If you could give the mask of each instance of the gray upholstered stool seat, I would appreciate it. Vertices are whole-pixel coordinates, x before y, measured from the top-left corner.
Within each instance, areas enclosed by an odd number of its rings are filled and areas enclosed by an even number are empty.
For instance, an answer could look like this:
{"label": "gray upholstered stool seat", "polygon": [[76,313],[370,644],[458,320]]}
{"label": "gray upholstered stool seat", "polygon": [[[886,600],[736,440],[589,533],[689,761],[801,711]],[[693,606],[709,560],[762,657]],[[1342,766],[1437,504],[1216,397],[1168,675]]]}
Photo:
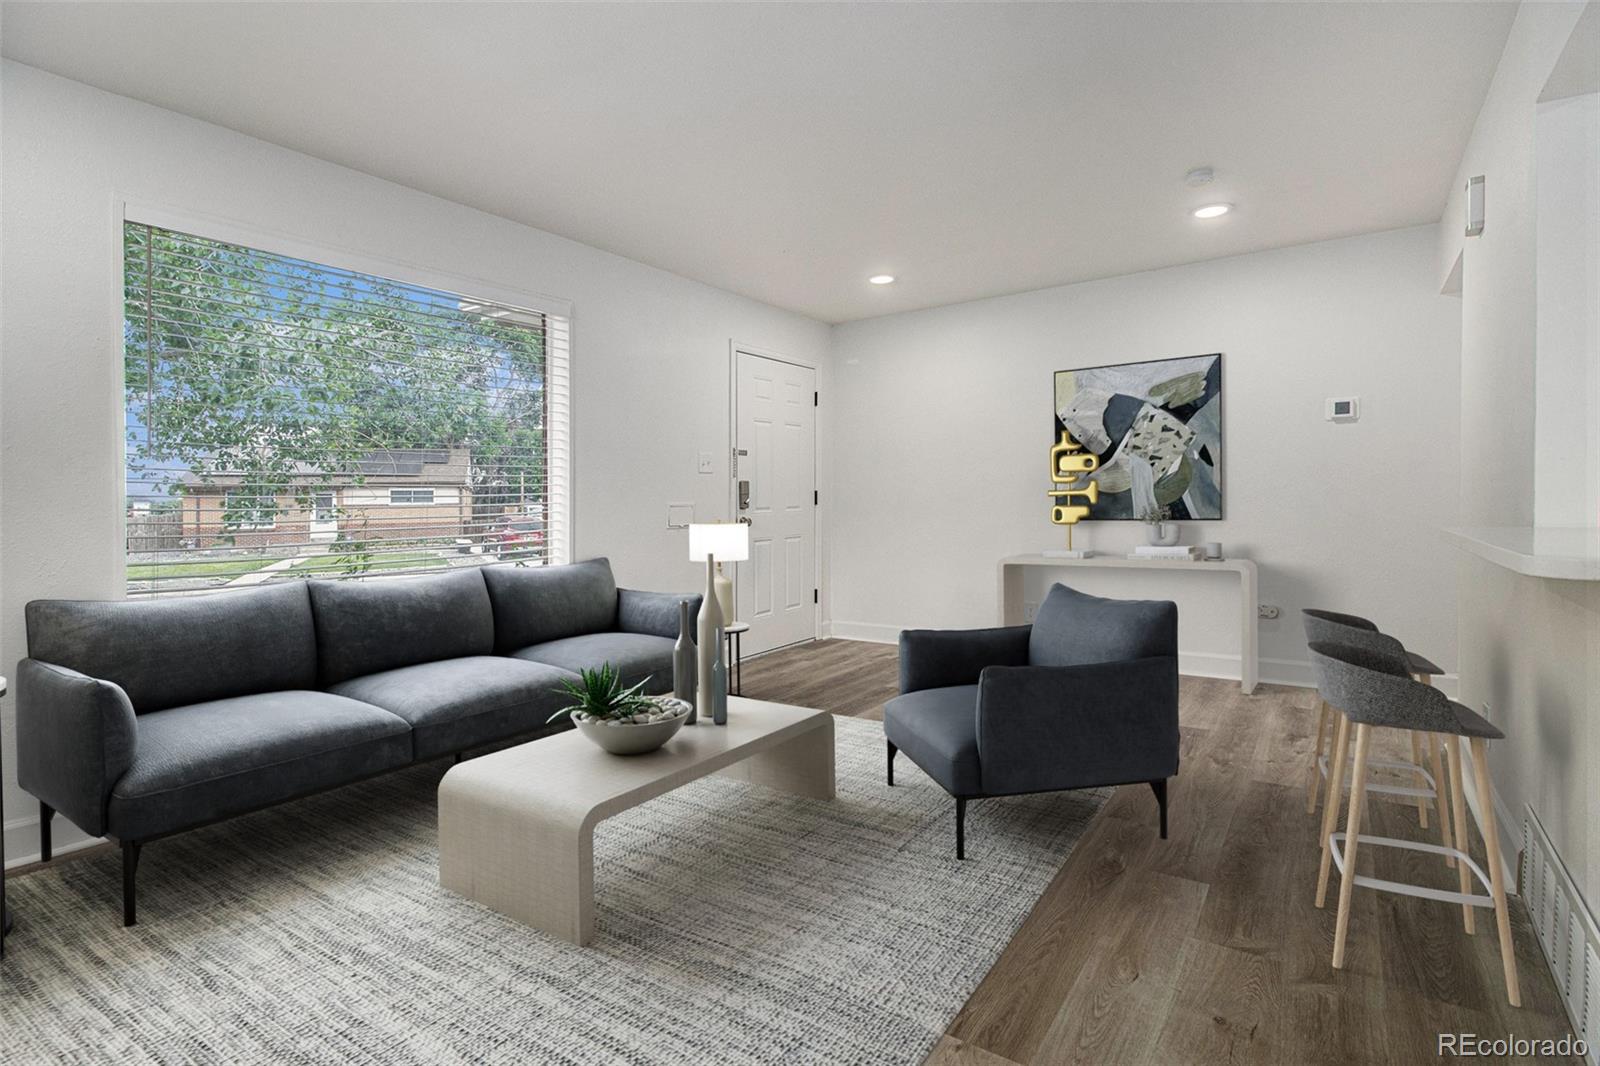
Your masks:
{"label": "gray upholstered stool seat", "polygon": [[[1355,886],[1461,904],[1466,932],[1473,932],[1473,907],[1492,907],[1495,912],[1508,999],[1516,1007],[1520,1000],[1485,741],[1504,737],[1500,730],[1476,713],[1411,675],[1399,643],[1386,638],[1357,645],[1312,641],[1309,649],[1321,699],[1342,714],[1331,773],[1321,841],[1322,855],[1316,900],[1319,909],[1325,902],[1331,867],[1336,866],[1341,877],[1332,966],[1342,968]],[[1409,840],[1365,835],[1360,831],[1368,770],[1371,735],[1374,727],[1400,728],[1442,737],[1449,757],[1456,846],[1425,844]],[[1458,872],[1459,892],[1357,874],[1356,861],[1360,845],[1419,851],[1451,857]],[[1487,875],[1468,853],[1461,741],[1470,743],[1488,868]],[[1351,723],[1355,726],[1350,800],[1345,832],[1336,832]],[[1473,892],[1469,872],[1486,888],[1488,894]]]}
{"label": "gray upholstered stool seat", "polygon": [[[1318,609],[1304,609],[1302,615],[1308,642],[1330,642],[1366,648],[1387,655],[1394,670],[1424,680],[1442,674],[1443,670],[1424,657],[1404,648],[1399,642],[1380,631],[1374,622],[1359,616]],[[1428,739],[1425,757],[1423,734],[1412,733],[1410,761],[1373,760],[1372,767],[1413,777],[1417,783],[1409,786],[1369,781],[1368,791],[1402,797],[1415,801],[1420,827],[1428,829],[1430,800],[1436,807],[1442,841],[1447,848],[1451,843],[1446,808],[1444,767],[1437,739]],[[1328,778],[1325,746],[1333,740],[1331,710],[1325,702],[1320,705],[1316,744],[1308,767],[1307,814],[1315,814],[1319,783]]]}

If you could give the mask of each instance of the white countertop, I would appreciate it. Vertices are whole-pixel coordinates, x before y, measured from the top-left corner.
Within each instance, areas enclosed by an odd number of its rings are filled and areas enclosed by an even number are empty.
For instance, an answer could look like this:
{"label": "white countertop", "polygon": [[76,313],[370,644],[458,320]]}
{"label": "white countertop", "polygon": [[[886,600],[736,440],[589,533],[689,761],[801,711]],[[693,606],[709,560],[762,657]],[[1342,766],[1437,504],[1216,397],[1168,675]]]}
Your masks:
{"label": "white countertop", "polygon": [[1530,576],[1565,580],[1600,581],[1600,529],[1579,527],[1470,527],[1443,530],[1446,538],[1462,549],[1505,568]]}

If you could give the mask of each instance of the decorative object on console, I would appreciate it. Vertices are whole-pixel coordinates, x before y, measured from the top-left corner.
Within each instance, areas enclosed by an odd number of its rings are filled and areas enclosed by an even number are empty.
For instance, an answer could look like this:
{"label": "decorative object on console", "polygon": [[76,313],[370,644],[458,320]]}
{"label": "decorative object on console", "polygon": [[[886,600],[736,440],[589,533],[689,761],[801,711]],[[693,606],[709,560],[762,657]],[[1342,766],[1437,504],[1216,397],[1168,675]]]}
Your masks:
{"label": "decorative object on console", "polygon": [[[1051,510],[1051,523],[1065,526],[1067,531],[1066,550],[1051,550],[1047,554],[1067,558],[1086,558],[1087,552],[1073,548],[1073,528],[1077,522],[1090,515],[1092,505],[1098,498],[1100,486],[1088,477],[1100,465],[1097,457],[1085,451],[1084,447],[1064,428],[1050,450],[1051,480],[1055,487],[1046,493],[1057,501]],[[1086,503],[1072,503],[1073,498],[1082,498]]]}
{"label": "decorative object on console", "polygon": [[1202,550],[1202,558],[1209,561],[1219,561],[1223,559],[1222,546],[1220,542],[1210,541],[1212,542],[1203,542],[1200,546]]}
{"label": "decorative object on console", "polygon": [[1222,448],[1221,386],[1222,356],[1217,354],[1057,371],[1054,378],[1053,440],[1067,436],[1082,444],[1097,461],[1090,478],[1100,491],[1089,505],[1089,519],[1132,519],[1149,510],[1168,508],[1174,520],[1222,518],[1221,452]]}
{"label": "decorative object on console", "polygon": [[695,725],[696,717],[693,705],[696,682],[696,649],[692,635],[692,626],[689,600],[681,600],[679,606],[679,634],[674,646],[673,661],[674,687],[673,694],[676,698],[689,703],[691,708],[686,724]]}
{"label": "decorative object on console", "polygon": [[1136,547],[1128,554],[1131,559],[1175,559],[1197,561],[1203,558],[1200,546],[1171,546],[1144,545]]}
{"label": "decorative object on console", "polygon": [[1161,507],[1141,513],[1138,519],[1146,525],[1148,543],[1153,546],[1173,546],[1177,544],[1181,531],[1175,522],[1170,521],[1171,513],[1169,508]]}
{"label": "decorative object on console", "polygon": [[716,560],[742,561],[749,558],[748,526],[742,522],[691,524],[689,531],[690,558],[697,561],[704,558],[707,568],[706,590],[697,624],[698,663],[697,668],[696,709],[697,717],[711,718],[713,696],[712,669],[721,642],[718,633],[725,621],[716,589]]}
{"label": "decorative object on console", "polygon": [[723,726],[727,725],[728,703],[728,674],[725,653],[726,633],[720,627],[717,631],[716,653],[713,665],[712,704],[712,721],[714,725]]}

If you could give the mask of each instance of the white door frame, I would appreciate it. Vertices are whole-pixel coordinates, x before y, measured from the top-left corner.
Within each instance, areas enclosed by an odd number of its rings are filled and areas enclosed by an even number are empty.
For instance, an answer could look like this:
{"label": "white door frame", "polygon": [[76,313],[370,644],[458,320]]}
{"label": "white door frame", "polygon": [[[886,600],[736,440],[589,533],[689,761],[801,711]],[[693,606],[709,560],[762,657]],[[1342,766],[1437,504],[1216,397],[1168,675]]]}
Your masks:
{"label": "white door frame", "polygon": [[[729,404],[729,430],[725,455],[729,461],[727,481],[727,504],[730,521],[738,520],[737,479],[734,475],[734,462],[738,436],[738,355],[742,353],[810,370],[816,375],[821,371],[816,364],[772,350],[746,344],[730,339],[728,362]],[[813,585],[818,597],[814,618],[813,641],[822,639],[822,612],[820,598],[823,550],[819,502],[813,509]],[[817,450],[820,445],[820,432],[813,438],[812,473],[813,487],[820,492],[818,481]],[[736,604],[738,592],[736,583],[734,593]],[[737,567],[733,578],[737,582]]]}

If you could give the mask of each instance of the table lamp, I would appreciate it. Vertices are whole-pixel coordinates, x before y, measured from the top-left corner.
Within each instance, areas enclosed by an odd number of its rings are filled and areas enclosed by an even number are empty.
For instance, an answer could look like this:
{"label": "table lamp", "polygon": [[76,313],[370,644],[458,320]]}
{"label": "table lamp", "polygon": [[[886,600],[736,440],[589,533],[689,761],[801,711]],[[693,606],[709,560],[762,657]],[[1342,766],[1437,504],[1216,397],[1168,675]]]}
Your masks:
{"label": "table lamp", "polygon": [[697,623],[698,664],[696,702],[698,715],[709,721],[711,712],[710,703],[713,667],[720,638],[719,631],[733,616],[732,581],[720,571],[720,562],[746,561],[749,556],[749,536],[747,523],[696,523],[689,526],[689,547],[691,560],[706,562],[706,589]]}

